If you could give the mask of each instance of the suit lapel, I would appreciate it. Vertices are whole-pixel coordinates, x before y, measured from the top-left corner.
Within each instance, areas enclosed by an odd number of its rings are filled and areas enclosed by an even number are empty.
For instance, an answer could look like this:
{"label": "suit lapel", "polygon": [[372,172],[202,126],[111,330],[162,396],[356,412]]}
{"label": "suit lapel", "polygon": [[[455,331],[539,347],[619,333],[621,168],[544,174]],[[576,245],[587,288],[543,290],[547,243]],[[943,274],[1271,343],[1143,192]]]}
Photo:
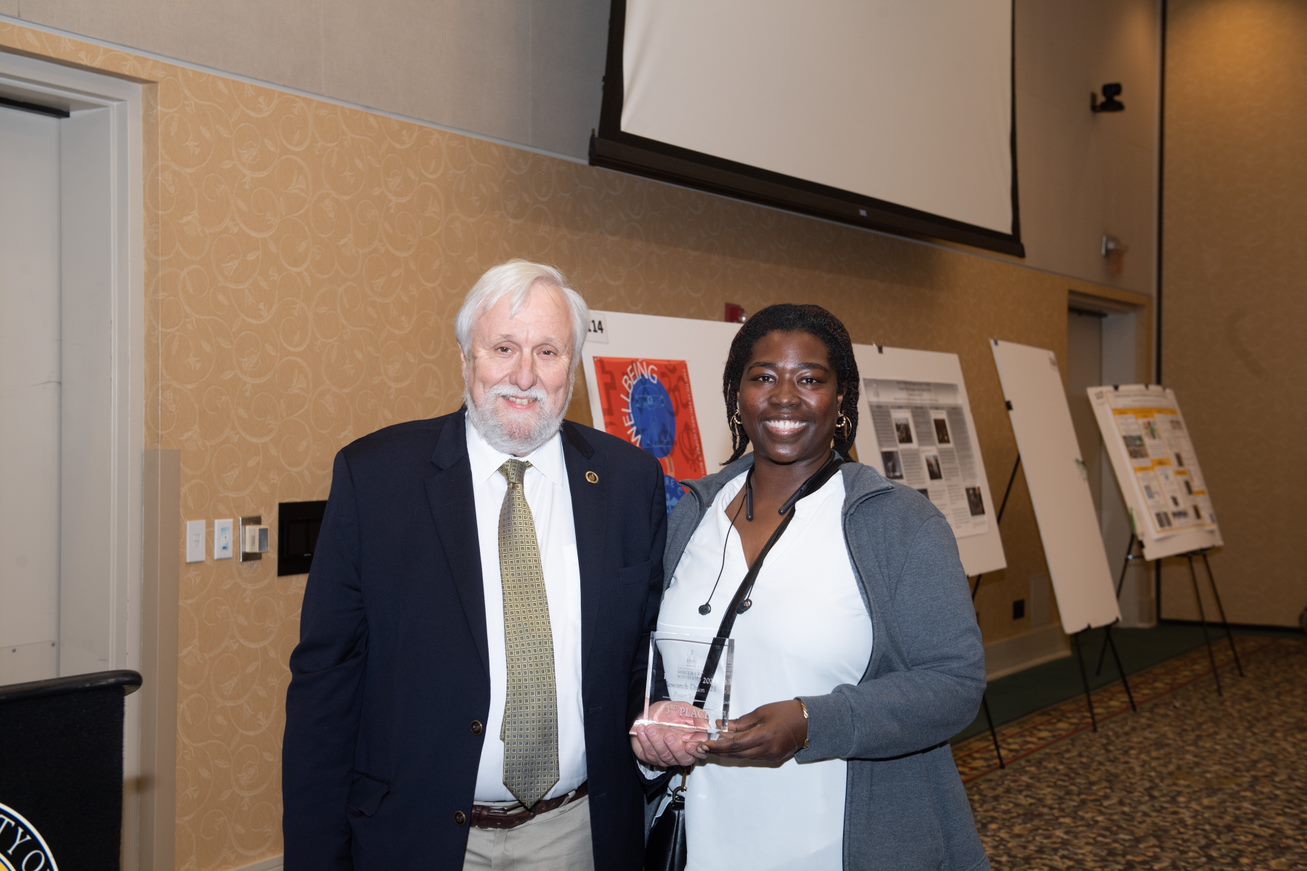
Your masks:
{"label": "suit lapel", "polygon": [[565,421],[562,426],[564,454],[572,503],[581,588],[582,652],[583,672],[596,634],[599,605],[605,587],[605,575],[609,570],[604,558],[604,530],[609,482],[606,470],[590,444],[575,426]]}
{"label": "suit lapel", "polygon": [[437,438],[437,444],[432,456],[433,473],[425,482],[427,498],[436,532],[447,560],[450,577],[460,599],[468,627],[484,670],[488,676],[488,650],[484,595],[474,497],[466,443],[464,415],[456,414],[448,417]]}

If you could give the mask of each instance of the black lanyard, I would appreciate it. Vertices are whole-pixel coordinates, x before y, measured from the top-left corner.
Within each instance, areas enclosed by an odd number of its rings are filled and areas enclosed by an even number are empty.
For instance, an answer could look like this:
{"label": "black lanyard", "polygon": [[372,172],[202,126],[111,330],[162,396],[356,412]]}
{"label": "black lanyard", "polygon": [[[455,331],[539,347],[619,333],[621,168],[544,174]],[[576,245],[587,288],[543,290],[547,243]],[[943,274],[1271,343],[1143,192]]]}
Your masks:
{"label": "black lanyard", "polygon": [[[766,557],[793,519],[797,502],[804,496],[820,488],[835,474],[843,460],[837,453],[814,474],[808,478],[782,506],[780,510],[784,517],[772,534],[742,580],[725,613],[707,655],[693,706],[703,708],[712,685],[712,678],[718,667],[726,640],[732,630],[737,615],[751,607],[750,595]],[[746,487],[751,483],[746,477]],[[751,467],[748,476],[754,473]]]}

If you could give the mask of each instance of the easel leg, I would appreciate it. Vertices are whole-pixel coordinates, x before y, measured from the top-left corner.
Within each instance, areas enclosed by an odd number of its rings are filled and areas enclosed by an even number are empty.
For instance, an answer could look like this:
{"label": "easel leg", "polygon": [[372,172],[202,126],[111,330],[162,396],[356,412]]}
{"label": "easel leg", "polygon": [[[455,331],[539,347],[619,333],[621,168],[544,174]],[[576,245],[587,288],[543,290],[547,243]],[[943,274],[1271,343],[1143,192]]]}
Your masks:
{"label": "easel leg", "polygon": [[1198,584],[1193,554],[1189,552],[1186,556],[1188,563],[1193,589],[1199,612],[1201,625],[1213,675],[1215,680],[1218,695],[1223,695],[1218,668],[1213,651],[1204,609]]}
{"label": "easel leg", "polygon": [[1105,647],[1110,647],[1124,688],[1132,711],[1137,713],[1138,711],[1131,689],[1118,652],[1111,635],[1112,625],[1106,627]]}
{"label": "easel leg", "polygon": [[1240,677],[1244,675],[1233,637],[1214,578],[1208,558],[1207,551],[1203,550],[1201,555],[1222,623],[1224,627],[1237,671]]}
{"label": "easel leg", "polygon": [[1001,523],[1017,474],[1020,468],[1021,460],[1020,455],[1018,454],[1004,492],[996,518],[996,523]]}
{"label": "easel leg", "polygon": [[[1131,561],[1136,539],[1135,535],[1132,531],[1123,561],[1116,586],[1116,596],[1119,601],[1128,567]],[[1103,646],[1100,650],[1095,670],[1096,677],[1100,675],[1108,645],[1110,634],[1105,639]]]}
{"label": "easel leg", "polygon": [[992,718],[987,699],[987,691],[982,697],[982,707],[987,723],[1000,769],[1005,769],[1005,762],[1002,753],[993,719]]}
{"label": "easel leg", "polygon": [[1090,714],[1092,731],[1097,732],[1097,722],[1091,693],[1086,674],[1084,661],[1080,644],[1080,635],[1092,627],[1086,627],[1086,630],[1072,634],[1072,638],[1078,667]]}
{"label": "easel leg", "polygon": [[[1000,769],[1005,768],[1005,762],[1003,758],[996,730],[988,704],[986,691],[982,696],[982,707],[986,719]],[[983,573],[975,576],[971,592],[971,597],[974,604]]]}

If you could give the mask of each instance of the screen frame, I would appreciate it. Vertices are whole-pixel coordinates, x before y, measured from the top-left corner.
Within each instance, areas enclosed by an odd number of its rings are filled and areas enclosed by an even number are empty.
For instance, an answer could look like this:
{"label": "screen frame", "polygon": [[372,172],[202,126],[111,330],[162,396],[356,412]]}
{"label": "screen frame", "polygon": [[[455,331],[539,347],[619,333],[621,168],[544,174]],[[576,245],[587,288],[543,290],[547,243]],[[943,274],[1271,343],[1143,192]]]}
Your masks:
{"label": "screen frame", "polygon": [[1011,233],[1004,233],[887,201],[737,162],[625,132],[620,128],[625,90],[623,54],[625,41],[626,0],[612,0],[607,55],[599,126],[590,139],[589,164],[871,230],[918,239],[941,240],[1024,258],[1025,250],[1021,240],[1017,170],[1015,60],[1015,7],[1012,11],[1012,55],[1009,78],[1011,90],[1009,147],[1011,158]]}

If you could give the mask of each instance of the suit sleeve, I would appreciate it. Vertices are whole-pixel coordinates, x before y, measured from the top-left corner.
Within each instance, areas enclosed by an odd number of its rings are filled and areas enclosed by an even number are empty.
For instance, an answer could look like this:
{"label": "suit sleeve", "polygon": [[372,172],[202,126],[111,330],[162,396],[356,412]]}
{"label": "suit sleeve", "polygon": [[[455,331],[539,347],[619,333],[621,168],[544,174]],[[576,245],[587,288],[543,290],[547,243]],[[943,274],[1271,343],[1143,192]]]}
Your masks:
{"label": "suit sleeve", "polygon": [[291,680],[287,694],[283,760],[283,825],[286,871],[319,871],[323,869],[351,870],[350,835],[346,809],[361,709],[361,691],[367,651],[367,627],[361,583],[359,527],[356,496],[348,462],[343,452],[335,460],[331,490],[306,589],[301,616],[300,640],[290,659]]}
{"label": "suit sleeve", "polygon": [[643,713],[646,674],[648,661],[649,637],[656,627],[662,596],[664,582],[663,565],[667,526],[665,485],[661,465],[654,461],[652,465],[654,476],[651,496],[648,506],[648,527],[649,533],[647,557],[650,568],[642,625],[643,633],[634,663],[631,678],[630,703],[628,707],[628,725]]}

